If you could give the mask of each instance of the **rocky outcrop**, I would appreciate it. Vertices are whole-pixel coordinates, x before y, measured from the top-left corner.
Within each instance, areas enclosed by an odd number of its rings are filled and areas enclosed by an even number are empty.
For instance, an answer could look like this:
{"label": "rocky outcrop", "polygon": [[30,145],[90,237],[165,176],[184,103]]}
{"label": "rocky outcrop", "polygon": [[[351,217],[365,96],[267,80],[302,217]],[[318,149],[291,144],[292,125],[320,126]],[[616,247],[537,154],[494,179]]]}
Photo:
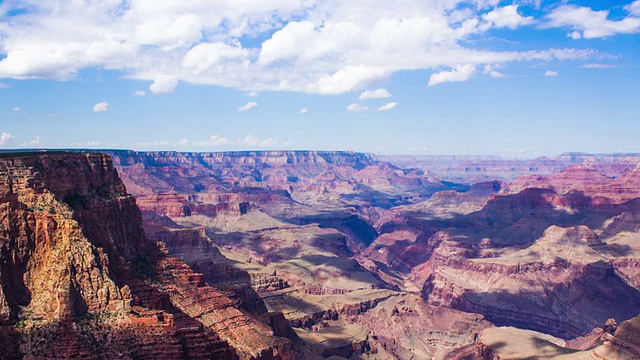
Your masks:
{"label": "rocky outcrop", "polygon": [[576,348],[574,340],[566,342],[545,334],[508,327],[495,327],[485,329],[477,338],[475,345],[455,350],[447,353],[446,358],[450,359],[487,360],[492,360],[516,357],[538,359],[554,358],[571,360],[592,359],[628,360],[640,358],[639,338],[640,332],[638,317],[623,322],[616,330],[614,322],[608,321],[603,328],[595,329],[592,335],[584,347]]}
{"label": "rocky outcrop", "polygon": [[564,171],[544,176],[536,175],[518,178],[511,182],[503,189],[503,193],[516,193],[528,188],[546,188],[551,189],[560,194],[566,194],[574,191],[578,191],[601,202],[619,204],[640,197],[640,180],[637,179],[640,174],[640,168],[635,168],[626,172],[615,178],[604,174],[591,165],[581,165],[567,168]]}
{"label": "rocky outcrop", "polygon": [[270,327],[250,317],[235,307],[236,303],[207,284],[202,275],[194,272],[180,260],[166,257],[144,234],[140,213],[133,197],[127,194],[108,156],[90,153],[45,153],[3,157],[0,161],[0,282],[2,290],[0,300],[0,343],[9,344],[7,352],[16,356],[59,358],[105,358],[114,355],[125,358],[201,358],[294,359],[290,340],[275,337]]}
{"label": "rocky outcrop", "polygon": [[422,289],[423,295],[431,304],[484,314],[493,323],[536,330],[564,338],[585,335],[612,316],[620,323],[640,312],[640,296],[636,282],[638,250],[637,237],[638,200],[617,203],[590,197],[576,191],[562,196],[551,189],[528,188],[516,194],[492,195],[481,209],[470,213],[439,217],[420,208],[413,212],[392,210],[382,217],[378,225],[381,234],[363,254],[363,265],[392,279],[401,279],[397,283],[408,289],[413,285]]}
{"label": "rocky outcrop", "polygon": [[2,159],[0,163],[0,253],[3,259],[1,271],[5,302],[10,310],[9,320],[14,321],[27,314],[30,318],[44,320],[67,320],[90,312],[111,311],[128,311],[127,299],[113,279],[127,262],[139,261],[148,245],[141,228],[127,225],[131,222],[140,224],[140,218],[135,209],[135,200],[126,193],[107,157],[95,154],[78,156],[50,155]]}
{"label": "rocky outcrop", "polygon": [[231,261],[223,256],[202,227],[194,228],[179,228],[175,223],[173,227],[164,226],[158,221],[152,221],[148,219],[145,223],[145,230],[150,238],[161,243],[166,248],[168,253],[182,260],[194,270],[203,275],[207,283],[235,301],[235,306],[256,315],[267,313],[264,303],[252,288],[253,282],[250,274],[234,267]]}

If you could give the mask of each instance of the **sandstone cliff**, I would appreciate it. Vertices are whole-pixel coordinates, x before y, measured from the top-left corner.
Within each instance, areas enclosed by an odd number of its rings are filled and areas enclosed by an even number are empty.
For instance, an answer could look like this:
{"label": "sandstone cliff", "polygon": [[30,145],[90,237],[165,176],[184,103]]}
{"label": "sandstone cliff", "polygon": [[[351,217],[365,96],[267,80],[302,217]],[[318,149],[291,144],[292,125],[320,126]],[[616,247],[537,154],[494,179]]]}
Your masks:
{"label": "sandstone cliff", "polygon": [[200,274],[194,272],[178,259],[168,257],[144,234],[140,213],[133,197],[127,194],[108,155],[89,153],[51,153],[6,155],[0,160],[0,305],[0,343],[7,358],[114,358],[208,358],[293,359],[295,355],[288,339],[276,337],[270,326],[252,318],[236,308],[236,303],[208,285]]}

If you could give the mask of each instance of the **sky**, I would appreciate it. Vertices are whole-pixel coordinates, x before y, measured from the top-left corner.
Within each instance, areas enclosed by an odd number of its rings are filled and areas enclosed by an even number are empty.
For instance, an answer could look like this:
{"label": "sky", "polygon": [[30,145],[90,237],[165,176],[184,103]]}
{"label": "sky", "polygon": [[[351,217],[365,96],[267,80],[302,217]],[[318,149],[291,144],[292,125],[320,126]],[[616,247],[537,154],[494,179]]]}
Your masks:
{"label": "sky", "polygon": [[390,154],[498,155],[509,158],[552,156],[568,151],[600,153],[640,151],[640,1],[453,0],[0,0],[0,148],[70,148],[202,151],[303,149],[318,150],[345,150]]}

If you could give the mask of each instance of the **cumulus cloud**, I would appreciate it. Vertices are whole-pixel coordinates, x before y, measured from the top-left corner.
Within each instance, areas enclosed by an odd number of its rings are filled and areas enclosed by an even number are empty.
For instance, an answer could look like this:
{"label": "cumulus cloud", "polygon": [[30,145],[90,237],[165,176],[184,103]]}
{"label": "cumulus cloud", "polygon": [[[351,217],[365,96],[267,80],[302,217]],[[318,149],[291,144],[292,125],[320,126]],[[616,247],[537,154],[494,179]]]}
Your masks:
{"label": "cumulus cloud", "polygon": [[573,31],[566,35],[569,37],[575,40],[582,38],[582,34],[578,31]]}
{"label": "cumulus cloud", "polygon": [[543,76],[548,77],[554,77],[558,75],[558,72],[557,71],[547,70],[543,75]]}
{"label": "cumulus cloud", "polygon": [[348,105],[346,109],[349,112],[357,112],[369,110],[370,109],[366,106],[363,106],[359,104],[355,103],[351,103],[353,104]]}
{"label": "cumulus cloud", "polygon": [[244,145],[256,145],[260,143],[260,140],[252,135],[247,135],[246,137],[242,139],[237,141],[237,143]]}
{"label": "cumulus cloud", "polygon": [[187,138],[183,137],[179,139],[177,143],[178,146],[185,146],[189,144],[190,142]]}
{"label": "cumulus cloud", "polygon": [[186,53],[182,61],[182,67],[188,71],[190,71],[194,74],[200,74],[206,71],[212,67],[216,66],[227,60],[236,61],[247,57],[248,51],[242,48],[239,43],[232,46],[219,42],[215,43],[202,43],[195,46]]}
{"label": "cumulus cloud", "polygon": [[248,103],[239,107],[238,106],[238,111],[241,112],[247,111],[252,109],[258,106],[258,103],[256,102],[248,102]]}
{"label": "cumulus cloud", "polygon": [[387,111],[392,109],[396,107],[397,106],[397,102],[391,102],[389,103],[388,103],[377,108],[379,109],[376,110],[381,111]]}
{"label": "cumulus cloud", "polygon": [[146,94],[146,92],[142,90],[137,90],[139,91],[135,91],[134,94],[134,95],[139,96],[145,96]]}
{"label": "cumulus cloud", "polygon": [[231,144],[231,141],[219,135],[215,134],[208,139],[209,140],[194,142],[194,145],[199,146],[206,147],[210,147],[223,146]]}
{"label": "cumulus cloud", "polygon": [[[545,61],[564,60],[594,56],[593,50],[553,49],[523,45],[519,51],[493,50],[470,40],[498,28],[508,31],[539,21],[521,15],[517,4],[499,7],[500,0],[477,0],[464,2],[448,0],[438,1],[406,0],[401,7],[391,0],[361,1],[308,1],[294,0],[252,1],[216,1],[202,0],[153,2],[139,1],[113,1],[67,2],[61,7],[53,0],[23,0],[19,5],[27,11],[0,19],[0,47],[4,56],[0,59],[0,78],[70,80],[87,67],[120,71],[127,78],[149,81],[152,94],[171,93],[180,82],[214,85],[249,91],[288,91],[327,94],[335,94],[362,90],[383,82],[398,71],[453,68],[460,64],[471,66],[537,60]],[[617,22],[589,9],[566,5],[541,11],[552,13],[545,20],[549,26],[568,27],[586,37],[637,31],[638,1],[625,7],[629,16]],[[242,44],[241,38],[266,39],[260,43]],[[537,0],[522,0],[518,4],[537,3]],[[467,73],[455,71],[459,77]],[[570,12],[580,10],[575,17]]]}
{"label": "cumulus cloud", "polygon": [[35,138],[28,142],[22,144],[22,146],[32,146],[39,145],[42,139],[40,136],[36,136]]}
{"label": "cumulus cloud", "polygon": [[248,97],[252,97],[252,98],[260,96],[259,95],[259,93],[255,91],[250,91],[252,92],[247,92],[245,95]]}
{"label": "cumulus cloud", "polygon": [[288,142],[281,144],[275,139],[271,137],[263,138],[256,137],[251,134],[231,140],[228,138],[218,134],[214,134],[207,139],[192,141],[184,137],[181,138],[177,141],[159,140],[140,142],[131,145],[135,148],[158,148],[179,147],[218,148],[234,149],[253,148],[269,148],[280,147],[288,145]]}
{"label": "cumulus cloud", "polygon": [[547,15],[547,22],[544,27],[567,27],[573,30],[568,36],[574,39],[579,39],[583,37],[587,39],[605,37],[620,34],[629,34],[640,33],[640,1],[636,1],[626,6],[627,16],[619,20],[613,20],[609,19],[610,12],[607,10],[595,11],[588,7],[572,5],[565,5],[555,8],[552,12]]}
{"label": "cumulus cloud", "polygon": [[110,107],[110,105],[106,102],[98,102],[100,103],[96,103],[93,107],[93,112],[107,112],[111,110]]}
{"label": "cumulus cloud", "polygon": [[170,141],[163,140],[160,140],[156,141],[148,141],[131,144],[136,148],[156,148],[160,147],[165,148],[168,146],[170,146],[174,145],[174,143]]}
{"label": "cumulus cloud", "polygon": [[2,132],[0,136],[0,146],[8,146],[12,144],[14,139],[15,139],[13,135],[10,133],[6,132]]}
{"label": "cumulus cloud", "polygon": [[22,109],[19,107],[14,107],[13,106],[12,111],[19,111]]}
{"label": "cumulus cloud", "polygon": [[442,83],[451,82],[460,82],[468,80],[476,71],[476,66],[468,64],[466,65],[459,65],[449,71],[444,71],[432,74],[428,82],[428,86],[432,87]]}
{"label": "cumulus cloud", "polygon": [[495,69],[496,66],[490,64],[486,64],[484,68],[483,73],[488,75],[493,78],[502,78],[507,76],[496,70]]}
{"label": "cumulus cloud", "polygon": [[390,75],[390,71],[380,66],[368,66],[361,65],[357,66],[347,66],[330,75],[321,76],[315,83],[310,84],[307,88],[307,92],[322,94],[333,94],[342,93],[367,86],[372,83],[386,78]]}
{"label": "cumulus cloud", "polygon": [[179,83],[178,79],[174,76],[169,75],[159,76],[159,77],[155,78],[152,84],[149,88],[152,93],[157,94],[165,93],[169,93],[173,92]]}
{"label": "cumulus cloud", "polygon": [[303,114],[307,114],[309,112],[307,108],[304,108],[300,109],[299,113],[305,115]]}
{"label": "cumulus cloud", "polygon": [[631,15],[635,16],[640,17],[640,0],[636,0],[631,3],[625,6],[625,8]]}
{"label": "cumulus cloud", "polygon": [[528,25],[534,22],[533,17],[524,17],[519,14],[517,5],[507,5],[509,6],[500,7],[493,10],[492,11],[482,15],[482,19],[486,22],[481,27],[484,29],[492,28],[490,27],[515,29],[521,26]]}
{"label": "cumulus cloud", "polygon": [[[103,142],[99,140],[90,140],[90,141],[67,143],[66,146],[78,148],[97,147],[101,147],[103,144]],[[109,144],[110,146],[114,145],[118,145],[116,144]]]}
{"label": "cumulus cloud", "polygon": [[383,98],[388,98],[392,97],[392,93],[391,95],[387,90],[383,88],[379,88],[379,89],[363,91],[358,98],[358,100],[376,99]]}
{"label": "cumulus cloud", "polygon": [[210,139],[203,141],[197,141],[193,142],[194,145],[202,147],[262,147],[272,147],[279,143],[274,139],[270,137],[263,139],[258,138],[250,134],[242,138],[239,138],[233,141],[229,140],[229,139],[216,134],[210,137]]}
{"label": "cumulus cloud", "polygon": [[277,143],[278,142],[274,139],[270,137],[260,141],[260,146],[263,147],[272,147],[276,145]]}

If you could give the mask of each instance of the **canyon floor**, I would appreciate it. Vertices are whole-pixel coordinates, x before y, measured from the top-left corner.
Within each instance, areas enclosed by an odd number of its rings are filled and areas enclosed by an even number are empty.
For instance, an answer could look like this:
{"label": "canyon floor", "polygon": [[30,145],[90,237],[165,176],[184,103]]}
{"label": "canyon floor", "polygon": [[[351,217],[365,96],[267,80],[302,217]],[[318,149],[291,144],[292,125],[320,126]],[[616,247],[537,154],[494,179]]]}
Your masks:
{"label": "canyon floor", "polygon": [[[106,155],[81,153],[0,154],[0,201],[1,288],[0,297],[0,345],[6,346],[6,358],[66,358],[75,351],[79,358],[111,358],[113,351],[123,358],[368,359],[640,359],[640,157],[636,154],[596,155],[569,153],[553,158],[515,160],[481,157],[385,157],[349,152],[290,151],[202,153],[111,151]],[[53,343],[46,331],[70,339],[68,348]]]}

